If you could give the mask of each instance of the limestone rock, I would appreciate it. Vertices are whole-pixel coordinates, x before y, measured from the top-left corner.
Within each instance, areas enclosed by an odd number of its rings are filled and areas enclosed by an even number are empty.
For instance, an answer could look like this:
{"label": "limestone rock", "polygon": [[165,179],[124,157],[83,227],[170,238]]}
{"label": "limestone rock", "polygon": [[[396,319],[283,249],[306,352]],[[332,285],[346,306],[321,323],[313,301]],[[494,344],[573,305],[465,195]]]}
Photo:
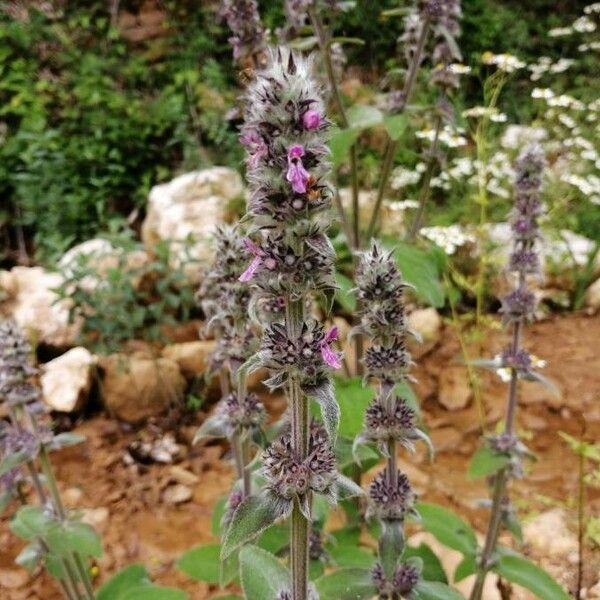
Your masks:
{"label": "limestone rock", "polygon": [[[165,184],[154,186],[150,193],[146,217],[142,225],[141,236],[147,250],[152,253],[152,248],[160,241],[168,241],[173,256],[173,266],[185,265],[189,259],[200,262],[187,265],[186,272],[191,281],[198,280],[201,265],[210,261],[212,257],[210,237],[217,225],[227,222],[234,202],[244,196],[244,188],[238,171],[225,167],[214,167],[184,174]],[[186,248],[186,239],[191,243]]]}
{"label": "limestone rock", "polygon": [[96,274],[85,278],[80,284],[90,291],[94,290],[105,281],[105,277],[111,270],[120,268],[137,273],[134,282],[135,288],[140,284],[142,277],[141,269],[150,262],[151,258],[145,251],[141,249],[126,253],[120,248],[115,248],[110,241],[102,238],[94,238],[77,245],[68,250],[61,258],[58,264],[60,270],[66,278],[71,277],[79,262],[82,262]]}
{"label": "limestone rock", "polygon": [[184,503],[190,501],[193,494],[191,489],[185,485],[179,483],[168,487],[164,490],[162,497],[163,501],[167,504],[175,505]]}
{"label": "limestone rock", "polygon": [[432,350],[439,342],[441,338],[442,324],[441,318],[437,310],[432,307],[414,310],[408,317],[408,327],[412,330],[421,338],[419,341],[411,342],[410,349],[411,354],[417,359],[423,356]]}
{"label": "limestone rock", "polygon": [[12,589],[14,590],[22,588],[29,582],[31,576],[26,569],[14,566],[16,567],[10,567],[0,568],[0,589]]}
{"label": "limestone rock", "polygon": [[71,412],[79,410],[83,407],[92,386],[97,358],[86,349],[82,347],[76,347],[42,366],[41,385],[45,402],[53,410],[63,412]]}
{"label": "limestone rock", "polygon": [[551,556],[556,557],[561,556],[566,557],[572,552],[576,552],[578,547],[576,535],[570,531],[568,525],[569,519],[565,510],[561,508],[555,508],[540,514],[525,524],[523,528],[523,534],[525,543],[535,552],[545,556]]}
{"label": "limestone rock", "polygon": [[181,371],[186,378],[192,378],[195,376],[203,374],[207,371],[209,364],[209,358],[215,347],[215,342],[212,340],[199,340],[197,341],[187,342],[168,345],[162,351],[162,356],[177,363]]}
{"label": "limestone rock", "polygon": [[594,313],[600,310],[600,279],[598,279],[590,285],[586,292],[585,297],[585,307]]}
{"label": "limestone rock", "polygon": [[104,403],[108,411],[124,421],[135,423],[161,414],[170,406],[180,401],[186,388],[186,383],[178,365],[174,360],[165,357],[151,358],[144,355],[135,355],[114,354],[101,360],[100,364],[104,372],[102,383],[102,394]]}
{"label": "limestone rock", "polygon": [[22,267],[18,266],[9,271],[0,271],[0,315],[14,320],[39,343],[60,347],[73,346],[79,329],[79,323],[69,323],[69,304],[67,300],[57,302],[58,296],[54,289],[60,286],[64,280],[61,274],[48,271],[41,267]]}
{"label": "limestone rock", "polygon": [[438,400],[441,405],[452,411],[466,408],[472,396],[472,391],[469,384],[468,373],[466,367],[459,365],[451,365],[443,368],[440,373],[439,380],[439,385]]}

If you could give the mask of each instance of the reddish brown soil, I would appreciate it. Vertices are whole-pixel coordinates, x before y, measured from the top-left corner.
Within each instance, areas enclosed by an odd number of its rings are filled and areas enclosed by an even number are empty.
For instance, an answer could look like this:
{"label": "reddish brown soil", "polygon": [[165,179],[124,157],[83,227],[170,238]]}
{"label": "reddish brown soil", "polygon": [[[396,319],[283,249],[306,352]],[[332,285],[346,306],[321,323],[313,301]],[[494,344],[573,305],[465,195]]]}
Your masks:
{"label": "reddish brown soil", "polygon": [[[98,565],[98,582],[103,581],[122,566],[135,562],[145,563],[158,583],[178,586],[188,591],[193,600],[204,600],[215,596],[215,591],[206,585],[191,582],[174,567],[174,561],[185,550],[196,544],[211,541],[210,523],[213,504],[230,488],[232,473],[224,446],[216,445],[192,448],[178,465],[197,475],[200,481],[193,485],[193,500],[178,506],[167,506],[161,499],[161,492],[173,478],[170,465],[125,465],[122,459],[124,448],[137,434],[123,431],[118,424],[103,417],[95,417],[78,426],[77,431],[88,436],[83,446],[63,450],[53,457],[61,487],[78,507],[107,507],[110,516],[99,526],[106,553]],[[548,499],[563,504],[574,497],[577,480],[577,460],[557,434],[560,430],[580,437],[585,426],[585,438],[591,440],[600,440],[600,319],[581,316],[568,316],[541,322],[528,329],[525,342],[534,354],[549,361],[545,373],[559,385],[562,397],[556,398],[539,386],[525,384],[522,389],[519,417],[520,430],[538,458],[526,479],[516,482],[513,494],[524,515],[546,508]],[[442,503],[458,511],[481,530],[485,523],[485,512],[475,508],[477,499],[486,496],[483,483],[468,481],[465,474],[469,458],[477,447],[480,431],[480,422],[475,401],[466,409],[450,412],[437,404],[437,376],[443,368],[460,360],[459,344],[451,329],[447,326],[441,343],[418,361],[415,371],[424,414],[438,452],[435,462],[430,464],[423,452],[408,460],[416,466],[417,487],[425,501]],[[1,600],[52,600],[60,598],[52,581],[40,573],[16,589],[0,588]],[[501,415],[507,387],[491,374],[482,377],[488,431]],[[6,517],[0,523],[0,573],[11,569],[21,545],[9,532]],[[593,584],[600,565],[597,554],[590,551],[586,560],[586,581]],[[485,344],[487,353],[498,351],[506,341],[505,334],[499,332],[488,336]],[[589,490],[587,507],[590,513],[600,514],[600,491]],[[574,566],[558,564],[566,582],[572,581]],[[187,427],[179,432],[182,439],[188,438],[195,427]],[[79,500],[71,488],[78,488],[82,494]],[[280,409],[281,401],[276,399],[272,402]]]}

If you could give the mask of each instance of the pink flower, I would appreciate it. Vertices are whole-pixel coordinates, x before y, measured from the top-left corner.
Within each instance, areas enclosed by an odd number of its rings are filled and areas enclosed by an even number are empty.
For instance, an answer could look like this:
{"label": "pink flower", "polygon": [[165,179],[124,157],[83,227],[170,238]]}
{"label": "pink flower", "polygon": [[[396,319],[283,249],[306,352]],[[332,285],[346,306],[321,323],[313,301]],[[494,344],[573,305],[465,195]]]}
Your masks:
{"label": "pink flower", "polygon": [[288,168],[286,178],[292,185],[293,192],[304,194],[307,190],[307,183],[310,177],[310,175],[304,167],[300,158],[305,154],[304,146],[297,144],[290,147],[288,151]]}
{"label": "pink flower", "polygon": [[240,141],[247,149],[249,157],[248,163],[251,168],[256,168],[260,160],[264,157],[268,155],[268,147],[262,137],[254,130],[244,132],[240,137]]}
{"label": "pink flower", "polygon": [[239,281],[243,282],[247,282],[251,280],[264,259],[264,252],[262,249],[249,239],[245,239],[244,244],[246,248],[254,257],[247,269],[239,276]]}
{"label": "pink flower", "polygon": [[326,334],[321,344],[321,354],[325,363],[332,368],[339,369],[342,365],[337,353],[331,348],[331,344],[338,338],[338,328],[333,326]]}
{"label": "pink flower", "polygon": [[320,126],[321,122],[321,115],[317,111],[313,110],[309,110],[303,114],[303,125],[306,130],[312,130],[316,129]]}

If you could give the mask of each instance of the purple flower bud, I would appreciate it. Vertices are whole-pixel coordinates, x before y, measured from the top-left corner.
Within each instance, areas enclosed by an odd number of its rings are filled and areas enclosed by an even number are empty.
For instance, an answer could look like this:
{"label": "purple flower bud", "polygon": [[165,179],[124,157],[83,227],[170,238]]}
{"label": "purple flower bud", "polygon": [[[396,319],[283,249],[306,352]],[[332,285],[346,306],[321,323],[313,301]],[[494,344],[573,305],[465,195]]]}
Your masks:
{"label": "purple flower bud", "polygon": [[322,120],[321,116],[318,111],[313,110],[309,110],[305,112],[302,119],[305,130],[312,130],[317,129],[320,127]]}
{"label": "purple flower bud", "polygon": [[380,344],[375,344],[369,348],[365,353],[364,362],[367,375],[392,384],[407,377],[406,372],[410,363],[410,356],[403,340],[396,339],[388,346]]}
{"label": "purple flower bud", "polygon": [[489,441],[490,447],[494,450],[499,453],[509,453],[514,450],[515,450],[519,442],[517,437],[512,434],[504,432],[490,437]]}
{"label": "purple flower bud", "polygon": [[265,254],[255,243],[248,239],[247,238],[244,242],[247,249],[254,257],[247,269],[240,275],[239,280],[242,282],[247,282],[252,279],[263,261]]}
{"label": "purple flower bud", "polygon": [[532,317],[535,309],[535,295],[525,288],[519,288],[507,294],[502,301],[502,306],[500,310],[504,316],[504,321],[507,323],[528,319]]}
{"label": "purple flower bud", "polygon": [[379,593],[379,598],[412,598],[411,594],[418,582],[420,577],[419,569],[414,565],[410,563],[402,563],[397,566],[391,582],[387,580],[383,567],[380,563],[376,563],[373,568],[372,573],[372,580]]}
{"label": "purple flower bud", "polygon": [[501,366],[504,368],[513,368],[519,371],[529,371],[532,367],[532,359],[530,354],[526,350],[520,349],[514,350],[510,345],[503,350],[501,357]]}
{"label": "purple flower bud", "polygon": [[367,439],[379,442],[397,441],[412,449],[412,441],[417,439],[416,431],[416,415],[414,410],[408,406],[405,400],[397,396],[389,401],[380,397],[375,398],[368,406],[365,413],[365,429],[363,434]]}
{"label": "purple flower bud", "polygon": [[286,175],[286,180],[292,184],[292,188],[296,193],[303,194],[307,192],[307,184],[310,178],[310,174],[306,170],[303,165],[301,159],[305,153],[304,147],[299,144],[294,144],[288,151],[288,169]]}
{"label": "purple flower bud", "polygon": [[403,472],[397,471],[395,482],[390,482],[387,468],[375,477],[369,489],[369,495],[370,501],[367,513],[368,518],[375,516],[380,519],[385,520],[403,520],[405,517],[413,508],[416,496],[407,477]]}
{"label": "purple flower bud", "polygon": [[217,411],[224,416],[227,422],[227,426],[231,431],[252,430],[260,426],[264,421],[266,414],[265,408],[258,398],[255,393],[249,393],[244,399],[239,399],[235,393],[231,393],[222,400]]}

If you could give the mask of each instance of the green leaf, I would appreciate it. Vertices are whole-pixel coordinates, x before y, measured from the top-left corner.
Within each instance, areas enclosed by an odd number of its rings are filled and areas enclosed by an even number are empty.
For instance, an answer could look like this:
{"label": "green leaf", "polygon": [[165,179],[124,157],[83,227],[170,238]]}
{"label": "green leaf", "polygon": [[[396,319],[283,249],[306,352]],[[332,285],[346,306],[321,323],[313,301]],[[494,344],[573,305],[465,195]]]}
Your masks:
{"label": "green leaf", "polygon": [[337,43],[341,44],[361,46],[365,46],[365,42],[362,38],[352,37],[337,36],[330,39],[329,44]]}
{"label": "green leaf", "polygon": [[446,584],[438,582],[420,581],[413,592],[415,600],[464,600],[464,596]]}
{"label": "green leaf", "polygon": [[510,456],[503,454],[499,454],[487,446],[483,446],[474,454],[469,465],[468,472],[468,476],[471,480],[487,476],[496,473],[510,462]]}
{"label": "green leaf", "polygon": [[30,457],[28,453],[24,451],[9,454],[0,461],[0,477],[15,468],[28,461]]}
{"label": "green leaf", "polygon": [[214,537],[219,537],[221,533],[221,523],[226,507],[228,499],[227,497],[223,497],[218,500],[213,509],[213,512],[211,518],[211,532]]}
{"label": "green leaf", "polygon": [[416,508],[421,518],[420,524],[422,528],[429,532],[443,544],[466,555],[472,555],[476,554],[477,548],[477,541],[475,533],[468,523],[452,512],[440,506],[427,503],[419,503]]}
{"label": "green leaf", "polygon": [[356,296],[350,291],[354,286],[353,280],[338,271],[335,271],[335,278],[338,288],[335,292],[335,299],[346,312],[353,313],[356,309]]}
{"label": "green leaf", "polygon": [[385,240],[386,246],[395,248],[394,256],[405,281],[414,286],[417,296],[426,303],[437,308],[443,307],[445,300],[445,294],[440,275],[438,254],[431,250],[424,250],[389,238]]}
{"label": "green leaf", "polygon": [[421,559],[423,565],[423,569],[421,575],[424,580],[429,581],[438,581],[444,583],[449,583],[446,574],[441,562],[437,556],[427,544],[423,543],[416,547],[407,546],[404,550],[403,559],[417,557]]}
{"label": "green leaf", "polygon": [[257,542],[256,545],[269,552],[273,553],[277,553],[289,543],[289,525],[273,525],[266,530],[261,536]]}
{"label": "green leaf", "polygon": [[315,585],[319,594],[320,600],[369,600],[377,593],[372,580],[370,569],[352,568],[343,568],[321,577],[315,581]]}
{"label": "green leaf", "polygon": [[456,568],[453,577],[454,582],[459,582],[471,575],[475,573],[477,568],[476,559],[475,555],[470,555],[463,558],[463,559]]}
{"label": "green leaf", "polygon": [[15,559],[15,563],[31,572],[39,565],[43,556],[43,552],[39,543],[35,542],[26,546],[25,546]]}
{"label": "green leaf", "polygon": [[51,552],[59,556],[63,556],[67,554],[77,553],[84,557],[92,556],[99,559],[102,555],[102,543],[100,538],[96,531],[89,525],[81,522],[67,522],[63,523],[54,523],[48,530],[45,540]]}
{"label": "green leaf", "polygon": [[339,567],[355,567],[368,569],[372,568],[375,561],[375,557],[373,553],[359,546],[358,542],[351,544],[338,543],[327,545],[328,552],[334,564]]}
{"label": "green leaf", "polygon": [[386,117],[383,122],[385,129],[389,136],[392,141],[396,141],[400,139],[406,129],[408,122],[408,120],[405,114],[399,114]]}
{"label": "green leaf", "polygon": [[142,585],[151,585],[151,581],[148,573],[145,567],[140,564],[133,564],[120,571],[115,575],[99,589],[96,595],[96,600],[121,600],[123,594],[127,591]]}
{"label": "green leaf", "polygon": [[180,570],[193,579],[197,581],[202,581],[214,584],[220,583],[220,546],[217,544],[208,544],[195,547],[185,553],[177,560],[176,565]]}
{"label": "green leaf", "polygon": [[20,508],[13,518],[10,524],[10,528],[15,535],[23,539],[30,540],[38,538],[45,538],[48,531],[56,522],[43,511],[40,507],[25,506]]}
{"label": "green leaf", "polygon": [[290,589],[290,577],[288,569],[273,555],[266,551],[255,546],[246,546],[239,552],[241,582],[246,599],[254,598],[264,600],[273,600],[280,591]]}
{"label": "green leaf", "polygon": [[569,600],[570,597],[556,581],[545,571],[522,556],[511,553],[507,553],[500,556],[497,562],[492,569],[496,573],[509,581],[525,588],[534,594],[541,600]]}
{"label": "green leaf", "polygon": [[329,143],[331,152],[331,159],[334,169],[338,168],[346,159],[351,148],[358,138],[361,130],[352,128],[348,129],[342,129],[334,127],[332,130]]}
{"label": "green leaf", "polygon": [[347,115],[350,128],[366,129],[382,123],[383,121],[383,115],[381,111],[373,106],[355,104],[348,110]]}
{"label": "green leaf", "polygon": [[221,549],[221,560],[225,559],[238,548],[254,539],[277,519],[285,514],[285,505],[274,501],[272,497],[264,493],[254,496],[250,496],[243,500],[236,510],[225,534]]}
{"label": "green leaf", "polygon": [[363,428],[363,423],[364,413],[370,401],[374,397],[374,392],[372,388],[363,384],[362,379],[357,377],[346,379],[339,377],[334,377],[335,394],[340,410],[340,416],[339,435],[349,438],[353,438],[361,432]]}
{"label": "green leaf", "polygon": [[151,585],[143,585],[138,587],[130,589],[121,595],[118,600],[186,600],[189,598],[188,594],[175,588],[167,587],[162,587]]}

